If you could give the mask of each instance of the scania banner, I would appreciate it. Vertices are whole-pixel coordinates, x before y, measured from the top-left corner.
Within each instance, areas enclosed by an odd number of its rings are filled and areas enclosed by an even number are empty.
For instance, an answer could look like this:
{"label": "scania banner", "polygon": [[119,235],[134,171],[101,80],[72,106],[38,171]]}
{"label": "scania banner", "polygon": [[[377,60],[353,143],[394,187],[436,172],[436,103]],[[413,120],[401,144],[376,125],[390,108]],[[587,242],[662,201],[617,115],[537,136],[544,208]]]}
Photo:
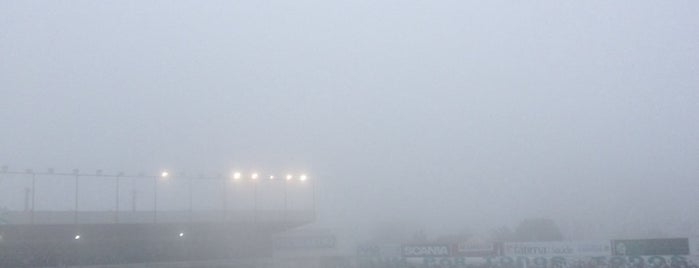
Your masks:
{"label": "scania banner", "polygon": [[451,256],[451,249],[450,245],[403,245],[401,249],[403,257],[438,257]]}

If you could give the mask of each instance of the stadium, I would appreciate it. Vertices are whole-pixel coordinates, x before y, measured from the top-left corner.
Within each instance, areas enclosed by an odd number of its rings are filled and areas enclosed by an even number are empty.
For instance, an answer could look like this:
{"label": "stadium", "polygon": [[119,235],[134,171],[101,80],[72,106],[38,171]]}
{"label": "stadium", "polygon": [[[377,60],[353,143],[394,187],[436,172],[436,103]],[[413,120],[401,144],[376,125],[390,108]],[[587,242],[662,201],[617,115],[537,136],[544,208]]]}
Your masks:
{"label": "stadium", "polygon": [[[292,174],[275,181],[272,175],[263,181],[257,173],[244,177],[238,172],[229,177],[195,178],[177,177],[165,172],[158,176],[142,176],[106,175],[99,172],[89,175],[76,172],[70,174],[25,172],[12,172],[4,168],[2,174],[4,187],[3,191],[21,190],[23,185],[27,185],[23,200],[24,209],[8,209],[6,204],[1,216],[0,235],[0,267],[31,267],[76,266],[143,263],[167,263],[169,267],[174,263],[226,260],[230,262],[263,258],[271,256],[273,247],[272,235],[310,223],[315,219],[314,204],[302,204],[314,190],[307,186],[306,175],[300,175],[295,182]],[[41,200],[42,208],[60,207],[46,197],[39,197],[39,187],[44,187],[44,193],[59,192],[58,184],[50,187],[45,178],[56,178],[71,177],[75,180],[61,181],[64,185],[73,183],[71,193],[74,197],[72,210],[59,210],[37,209],[37,200]],[[125,194],[124,180],[134,179],[136,187],[152,186],[139,192],[152,192],[147,198],[151,203],[149,208],[134,198],[118,198]],[[113,201],[113,209],[95,210],[90,204],[90,195],[96,196],[95,202]],[[247,194],[244,183],[252,189],[252,200],[235,199],[234,186]],[[183,207],[174,206],[169,197],[188,200]],[[220,205],[218,209],[214,206],[204,207],[200,201],[206,199]],[[6,194],[5,203],[19,204],[18,199]],[[228,188],[196,186],[207,183],[232,186]],[[187,183],[165,186],[165,182],[178,179]],[[289,190],[293,182],[304,184],[302,189]],[[113,188],[94,186],[110,182]],[[90,181],[102,179],[101,184]],[[120,206],[129,208],[120,211]],[[81,191],[91,191],[82,195]],[[152,181],[156,184],[143,183]]]}

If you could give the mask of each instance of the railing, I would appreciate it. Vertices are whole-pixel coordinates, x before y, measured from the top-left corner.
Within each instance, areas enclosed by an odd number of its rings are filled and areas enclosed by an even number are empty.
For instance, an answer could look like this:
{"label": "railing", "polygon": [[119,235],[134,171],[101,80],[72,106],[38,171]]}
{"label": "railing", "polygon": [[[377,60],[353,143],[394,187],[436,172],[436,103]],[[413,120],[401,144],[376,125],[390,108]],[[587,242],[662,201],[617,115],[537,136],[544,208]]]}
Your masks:
{"label": "railing", "polygon": [[194,222],[249,221],[278,221],[313,220],[315,216],[315,183],[305,175],[293,176],[277,176],[252,173],[247,176],[237,172],[230,176],[196,177],[170,173],[164,171],[158,175],[128,175],[121,172],[111,175],[98,171],[92,174],[84,173],[75,170],[71,173],[62,173],[51,170],[43,173],[29,169],[23,172],[12,171],[4,167],[0,171],[0,224],[76,224],[99,223]]}
{"label": "railing", "polygon": [[[310,210],[262,210],[258,211],[250,210],[225,211],[219,210],[210,210],[208,211],[159,211],[156,223],[232,223],[260,223],[281,222],[291,224],[297,224],[310,222],[314,220],[314,213]],[[25,225],[34,224],[38,225],[51,224],[115,224],[119,223],[128,224],[153,223],[153,211],[119,212],[119,221],[114,218],[114,212],[108,211],[79,211],[76,223],[74,211],[35,211],[32,221],[32,213],[28,211],[6,211],[0,217],[2,224],[11,225]]]}

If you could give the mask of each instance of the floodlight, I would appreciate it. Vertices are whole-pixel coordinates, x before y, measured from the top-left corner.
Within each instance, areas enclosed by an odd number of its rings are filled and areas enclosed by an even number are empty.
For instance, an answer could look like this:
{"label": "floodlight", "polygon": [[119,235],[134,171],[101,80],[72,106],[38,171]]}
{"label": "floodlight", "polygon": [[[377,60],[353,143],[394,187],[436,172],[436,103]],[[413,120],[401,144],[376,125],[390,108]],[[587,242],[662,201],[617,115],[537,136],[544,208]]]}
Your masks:
{"label": "floodlight", "polygon": [[300,176],[299,179],[301,181],[305,181],[307,180],[307,176],[308,175],[304,174]]}
{"label": "floodlight", "polygon": [[254,180],[258,179],[259,175],[258,173],[252,173],[251,176],[252,179]]}
{"label": "floodlight", "polygon": [[169,176],[169,173],[166,171],[162,171],[160,175],[162,178],[165,178]]}
{"label": "floodlight", "polygon": [[293,178],[293,176],[289,174],[286,176],[286,180],[292,180]]}
{"label": "floodlight", "polygon": [[79,240],[81,237],[79,234],[77,235],[75,235],[74,240]]}
{"label": "floodlight", "polygon": [[235,172],[233,175],[233,179],[236,180],[237,180],[241,179],[242,175],[240,172]]}

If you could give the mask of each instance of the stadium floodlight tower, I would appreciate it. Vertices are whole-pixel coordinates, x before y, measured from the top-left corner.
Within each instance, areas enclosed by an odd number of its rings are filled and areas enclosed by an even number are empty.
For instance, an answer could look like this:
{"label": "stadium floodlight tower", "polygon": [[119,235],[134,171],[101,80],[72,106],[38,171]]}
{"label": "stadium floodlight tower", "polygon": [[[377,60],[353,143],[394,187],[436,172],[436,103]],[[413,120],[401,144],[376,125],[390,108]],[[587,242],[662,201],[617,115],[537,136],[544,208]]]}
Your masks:
{"label": "stadium floodlight tower", "polygon": [[35,201],[36,193],[35,195],[36,185],[36,173],[31,169],[27,169],[26,172],[27,174],[31,175],[31,206],[29,206],[30,210],[31,217],[30,220],[31,224],[35,224]]}
{"label": "stadium floodlight tower", "polygon": [[157,209],[158,209],[157,205],[158,197],[157,199],[158,187],[158,181],[161,180],[167,179],[170,175],[168,171],[164,170],[159,174],[159,176],[154,176],[154,197],[153,218],[153,222],[157,224]]}
{"label": "stadium floodlight tower", "polygon": [[[316,181],[314,180],[315,181],[311,182],[312,206],[312,210],[314,219],[315,221],[316,215],[316,196],[315,189],[316,185]],[[308,175],[304,174],[301,174],[299,177],[299,181],[303,182],[301,183],[308,181]]]}
{"label": "stadium floodlight tower", "polygon": [[293,179],[293,175],[289,174],[287,174],[284,181],[284,220],[286,221],[288,217],[288,183]]}
{"label": "stadium floodlight tower", "polygon": [[258,184],[257,179],[259,178],[259,174],[257,172],[253,172],[250,177],[253,183],[253,203],[254,207],[253,211],[254,223],[257,224],[258,218]]}
{"label": "stadium floodlight tower", "polygon": [[120,172],[116,175],[115,182],[115,213],[114,217],[115,223],[119,223],[119,216],[120,190],[120,183],[121,179],[124,175],[124,172]]}
{"label": "stadium floodlight tower", "polygon": [[[79,196],[79,175],[80,177],[79,169],[73,169],[72,175],[73,173],[75,180],[74,184],[75,188],[74,195],[74,224],[78,225],[78,216]],[[75,239],[79,239],[79,236],[78,238]]]}

